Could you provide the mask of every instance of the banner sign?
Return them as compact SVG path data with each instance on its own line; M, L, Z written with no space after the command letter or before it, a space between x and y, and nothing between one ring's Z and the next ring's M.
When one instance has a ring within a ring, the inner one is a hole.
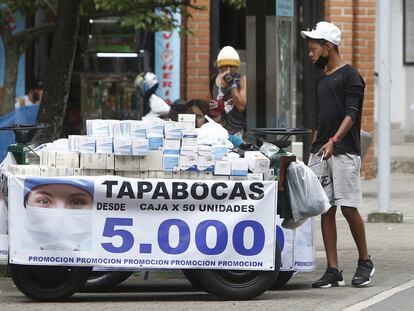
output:
M9 208L10 262L17 264L40 265L72 265L138 269L153 268L180 269L184 268L205 269L274 270L275 257L277 184L272 181L233 181L211 180L138 179L115 176L85 177L56 177L52 178L38 177L10 176L9 181Z
M176 28L171 31L160 31L155 33L155 73L159 81L159 85L156 94L165 100L168 104L172 104L176 99L180 98L180 39L179 32ZM181 13L173 13L173 17L179 25L181 22Z

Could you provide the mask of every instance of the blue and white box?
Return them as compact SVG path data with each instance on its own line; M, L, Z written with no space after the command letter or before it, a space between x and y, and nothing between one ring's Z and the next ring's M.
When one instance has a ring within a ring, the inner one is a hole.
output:
M216 160L215 162L214 171L214 175L227 175L225 176L231 175L232 162L228 159L223 159L225 160Z
M197 167L199 171L206 171L213 172L214 170L215 155L215 151L214 147L205 145L199 145L198 148L198 163Z
M182 137L183 128L183 124L173 121L165 121L164 126L164 135L166 139L181 139Z
M228 147L225 145L213 145L215 152L215 159L218 160L222 160L226 158L228 151Z
M165 139L161 136L149 136L148 139L149 150L158 150L162 149L164 140Z
M184 130L182 136L182 146L197 146L198 134L195 130L188 131Z
M113 137L109 136L105 136L107 137L96 137L96 153L113 153Z
M248 163L247 159L243 158L234 158L232 159L231 160L231 175L234 176L247 176L248 172Z
M87 136L78 136L77 141L78 139L79 152L84 153L95 153L96 151L96 139L95 137Z
M120 121L113 124L113 136L117 138L123 137L124 138L130 138L131 136L131 126L130 121L126 120L124 121Z
M196 146L182 146L180 150L180 157L179 162L180 170L187 171L197 171L198 159L198 147Z
M179 170L179 160L180 156L175 154L164 154L163 157L163 170L166 171L175 171Z
M88 120L86 121L87 133L88 136L100 137L107 136L111 136L112 130L109 128L113 125L112 124L111 120L92 119L94 120Z
M132 155L132 144L131 139L127 138L119 137L114 137L114 142L113 140L114 148L114 154L117 155Z
M164 155L167 154L179 155L180 154L181 140L179 139L164 139Z
M143 156L148 155L149 149L149 144L148 139L144 137L145 138L133 138L132 141L132 155L138 155Z
M132 139L139 138L146 138L147 136L147 130L146 123L143 121L131 121L131 130L130 128L131 133L131 137Z

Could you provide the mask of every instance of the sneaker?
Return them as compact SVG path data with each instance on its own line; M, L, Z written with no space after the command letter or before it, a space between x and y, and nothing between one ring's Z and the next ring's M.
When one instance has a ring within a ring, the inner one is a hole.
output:
M342 270L340 273L336 268L328 267L326 271L322 277L311 285L314 288L329 288L334 286L338 287L342 286L346 286L342 276Z
M358 266L354 276L352 280L352 285L355 286L359 286L359 287L368 285L371 281L371 277L372 277L375 271L374 265L372 261L370 259L366 260L359 259L358 262Z

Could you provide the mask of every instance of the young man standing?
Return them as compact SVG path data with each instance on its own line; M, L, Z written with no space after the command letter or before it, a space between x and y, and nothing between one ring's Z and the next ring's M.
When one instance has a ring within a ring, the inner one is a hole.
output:
M317 176L321 177L321 182L332 206L327 213L321 216L322 233L327 259L327 270L321 278L311 285L316 288L325 288L345 285L342 274L338 269L337 247L336 212L338 205L348 223L359 253L358 265L351 285L358 286L364 286L370 283L375 269L368 253L363 220L358 211L362 204L362 196L360 174L361 161L360 134L361 119L365 84L357 70L343 61L339 54L338 46L341 41L341 30L332 23L324 22L319 22L312 31L301 31L302 37L307 39L309 51L309 57L316 66L324 70L322 77L316 82L318 111L316 128L311 149L311 157L309 165Z

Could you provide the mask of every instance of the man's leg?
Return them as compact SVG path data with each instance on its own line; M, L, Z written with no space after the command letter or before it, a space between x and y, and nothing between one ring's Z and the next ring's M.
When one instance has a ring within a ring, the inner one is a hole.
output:
M336 216L336 210L337 210L336 206L332 206L325 214L321 215L321 226L323 239L327 260L328 267L330 267L338 269L337 248L337 239Z
M356 208L343 206L341 208L342 212L348 223L354 240L358 249L359 255L359 259L368 260L369 258L367 247L364 222L361 216Z

